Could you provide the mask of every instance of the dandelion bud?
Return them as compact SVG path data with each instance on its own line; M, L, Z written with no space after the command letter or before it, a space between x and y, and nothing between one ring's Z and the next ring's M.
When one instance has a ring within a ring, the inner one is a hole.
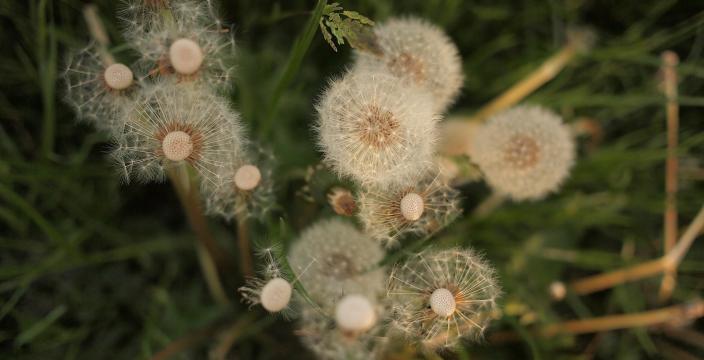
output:
M418 175L432 164L435 147L437 118L432 109L432 99L420 89L406 86L392 76L365 71L349 73L339 80L333 82L323 95L317 107L319 118L317 126L318 141L324 153L325 159L340 175L348 176L365 185L373 185L384 187L396 184L407 184L415 182Z
M349 190L335 186L327 196L329 204L330 204L336 214L346 216L352 216L356 212L357 208L356 202L353 195Z
M184 75L191 75L198 71L203 61L203 53L199 45L191 39L181 38L172 43L169 49L169 59L175 71Z
M261 291L260 299L262 306L265 309L270 312L278 312L287 307L290 301L292 293L292 287L289 282L281 278L274 278L264 285Z
M376 322L376 314L372 303L364 296L353 294L355 295L348 295L341 299L336 308L335 313L335 319L338 327L345 331L352 332L363 332L370 329Z
M500 291L495 279L494 270L487 262L470 250L463 249L424 250L403 264L396 266L391 273L388 288L388 294L392 309L394 325L410 337L433 346L452 346L461 337L476 339L480 338L491 320ZM443 339L439 344L436 339Z
M374 69L384 71L418 86L433 94L436 112L444 112L456 98L463 83L463 77L461 63L457 47L440 28L423 20L414 18L396 19L389 20L373 28L382 55L357 50L356 66L362 69Z
M256 166L247 164L242 166L236 171L234 179L235 184L239 189L243 190L248 191L252 190L257 187L261 180L261 172Z
M429 302L432 310L439 316L444 317L449 317L455 312L456 308L456 303L454 295L448 290L444 288L441 288L436 290L431 294Z
M418 193L410 192L403 197L400 202L400 210L402 215L406 220L411 221L415 221L419 219L422 215L424 211L424 200Z
M128 67L123 64L119 63L115 63L107 67L104 72L104 78L107 86L114 90L124 90L128 88L133 82L133 73Z
M563 124L561 118L553 112L538 106L520 106L493 116L478 132L472 144L472 160L477 163L489 184L498 192L509 196L515 200L539 199L556 190L568 175L575 159L575 145L569 128Z

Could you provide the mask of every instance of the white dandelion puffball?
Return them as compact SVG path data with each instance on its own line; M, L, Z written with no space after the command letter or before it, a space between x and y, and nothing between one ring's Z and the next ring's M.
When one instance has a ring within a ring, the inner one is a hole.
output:
M496 282L493 268L472 250L455 248L444 250L424 250L402 264L396 266L391 273L388 285L388 296L392 309L393 324L410 338L421 341L429 347L452 346L461 338L479 339L491 320L491 314L495 309L500 290Z
M300 334L302 343L320 359L335 360L339 359L352 360L364 360L381 358L379 353L380 349L381 336L378 332L380 326L375 326L365 331L352 331L336 328L337 322L323 315L318 311L309 306L303 306L300 317L298 334Z
M412 183L421 172L432 164L437 134L436 130L438 118L432 110L432 99L420 89L406 86L396 78L383 74L363 71L349 73L341 79L332 82L317 106L319 117L317 125L318 142L324 154L325 160L341 175L350 177L365 185L389 186L398 183Z
M231 154L229 163L215 170L217 178L221 180L215 187L206 189L205 196L207 213L220 216L227 220L231 220L236 216L250 218L263 219L276 205L274 174L275 159L272 153L252 143L245 144L247 150L243 153L235 153Z
M186 75L191 75L198 71L203 61L203 53L199 45L191 39L182 38L175 41L170 45L169 52L169 59L176 72Z
M262 306L265 309L270 312L278 312L287 307L291 299L292 293L292 287L289 282L281 278L275 278L268 281L261 291L260 299Z
M338 303L335 310L335 319L339 328L345 331L354 332L361 332L369 330L376 322L376 313L373 305L366 297L359 295L354 294L343 297Z
M218 17L213 1L174 0L150 5L140 0L131 2L120 16L125 24L125 34L130 43L142 55L138 63L144 72L164 77L175 76L181 81L198 81L208 86L219 88L226 88L230 86L230 78L233 68L234 38ZM163 15L165 8L170 15L167 20Z
M114 63L106 68L104 72L104 77L106 84L110 89L115 90L124 90L131 86L133 82L134 77L132 71L126 65L119 63Z
M237 169L234 178L235 184L239 189L247 191L253 189L257 187L261 180L261 173L259 169L255 166L250 164L246 164Z
M425 89L433 94L436 111L443 112L456 100L463 83L463 76L461 60L456 46L442 29L424 20L413 18L395 18L373 27L377 43L381 51L381 55L362 51L356 51L356 66L362 69L381 69L398 77L404 79Z
M63 75L67 88L65 100L74 110L79 119L89 121L99 130L113 134L121 132L124 126L124 119L123 112L130 107L134 93L133 88L137 87L132 70L124 64L115 63L106 67L94 43L78 51L70 54Z
M524 105L507 110L492 117L477 133L472 144L472 159L480 168L489 184L499 193L507 195L516 200L531 200L543 198L548 194L557 190L568 175L575 160L575 145L571 132L558 115L551 111L541 107Z
M357 216L367 232L372 238L381 242L388 247L393 247L399 244L399 240L404 236L409 234L424 236L442 228L452 222L461 212L458 199L458 191L449 186L438 170L426 172L416 184L391 190L387 189L368 188L360 191L358 195L359 212Z
M300 281L313 300L323 308L332 311L338 299L346 294L358 294L374 300L383 293L385 274L383 268L378 267L378 263L382 260L384 253L378 244L349 223L340 219L330 219L321 221L304 230L297 241L293 243L288 259L295 273L300 277Z
M166 168L188 164L196 170L203 185L214 185L223 181L216 172L227 165L235 155L241 153L244 133L237 113L230 109L227 100L217 95L209 89L191 84L184 84L177 86L169 81L158 81L140 93L134 105L125 113L124 130L117 137L113 156L117 161L127 181L134 179L144 182L158 181L164 178Z

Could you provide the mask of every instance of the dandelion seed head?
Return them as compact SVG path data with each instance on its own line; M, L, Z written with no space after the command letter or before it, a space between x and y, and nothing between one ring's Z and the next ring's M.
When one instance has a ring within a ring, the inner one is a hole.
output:
M162 150L166 158L172 161L181 161L186 159L193 153L194 145L190 135L183 131L177 130L166 133L162 141Z
M515 200L526 200L539 199L557 190L569 173L575 159L575 144L571 134L558 115L542 107L523 105L503 112L492 117L477 133L472 143L472 160L477 163L484 174L487 181L497 192L508 195Z
M372 187L361 190L358 196L359 211L357 215L367 232L372 238L381 242L388 247L395 247L404 235L413 235L424 236L440 229L454 220L461 211L458 200L459 193L447 184L437 169L432 171L426 171L418 182L414 184L393 189L380 189Z
M373 326L365 331L357 331L345 330L339 326L337 321L328 317L309 307L304 307L301 312L299 328L296 332L301 338L303 344L313 352L319 359L334 360L340 359L353 360L363 360L379 358L378 347L381 341L379 326ZM349 321L357 327L365 324L355 319L350 319L346 316L350 314L343 315L343 321ZM370 309L363 306L359 309L363 309L362 314L369 320ZM360 310L350 309L356 313ZM343 304L344 308L350 306Z
M217 177L222 180L215 187L207 189L206 194L206 211L210 214L217 215L229 220L237 216L252 218L263 219L276 205L274 174L275 158L271 152L250 143L246 145L246 151L239 153L232 153L227 164L216 170Z
M430 297L429 302L431 308L438 316L443 317L448 317L455 313L456 307L456 303L454 295L447 289L443 288L438 289L434 290Z
M363 69L380 69L421 87L433 94L435 109L439 112L443 112L455 101L463 82L463 77L460 57L457 47L440 28L423 20L415 18L394 18L374 27L375 36L381 50L381 55L357 50L356 66Z
M131 70L123 64L114 64L106 67L94 43L78 51L71 52L68 57L67 64L62 76L67 87L65 100L74 110L79 119L90 122L99 130L113 134L121 132L124 126L124 119L123 112L129 108L137 85L133 80L133 75Z
M133 82L133 74L131 70L125 65L120 63L116 63L107 67L104 72L104 79L108 87L114 90L124 90L131 86Z
M354 294L344 296L337 304L335 311L335 320L338 327L344 331L355 332L363 332L369 330L376 322L377 318L375 310L373 305L365 296Z
M186 75L191 75L198 71L203 62L203 53L199 45L191 39L181 38L172 43L169 48L169 59L176 72Z
M414 87L405 86L392 76L366 71L349 73L339 80L333 81L322 97L317 107L319 115L317 126L318 143L324 154L325 160L340 175L350 177L365 185L388 186L400 183L411 183L415 181L417 174L430 166L435 148L437 118L432 109L432 99L423 91Z
M470 249L448 249L446 250L425 250L417 254L404 263L396 266L391 273L388 285L388 296L392 309L393 325L412 339L423 341L431 341L438 338L445 340L439 345L452 346L461 338L479 339L491 320L491 316L496 307L496 300L500 295L500 290L496 282L494 271L488 263Z
M292 286L287 280L280 278L275 278L270 280L264 286L261 291L260 299L262 306L265 309L270 312L278 312L287 307L291 299L292 293Z
M250 164L246 164L238 168L234 176L234 181L236 186L240 189L246 191L252 190L258 186L261 180L261 173L259 169L255 166Z
M195 84L182 84L178 86L167 80L160 80L140 92L134 103L124 113L124 130L116 137L113 155L123 172L127 181L134 179L144 182L158 181L164 178L166 168L186 163L195 169L200 177L202 186L214 186L223 180L218 176L218 170L228 164L234 153L242 153L242 148L244 133L237 113L230 109L227 101L209 89Z
M419 219L422 215L424 211L425 207L423 197L415 192L410 192L403 196L400 202L400 211L402 215L406 220L411 221L415 221Z
M384 269L377 266L383 257L383 251L378 244L355 228L352 224L340 219L330 219L321 221L304 230L297 241L293 245L288 256L290 264L296 273L301 273L304 268L309 267L300 277L300 282L315 302L325 309L332 311L337 300L346 294L359 294L371 299L376 299L383 293Z

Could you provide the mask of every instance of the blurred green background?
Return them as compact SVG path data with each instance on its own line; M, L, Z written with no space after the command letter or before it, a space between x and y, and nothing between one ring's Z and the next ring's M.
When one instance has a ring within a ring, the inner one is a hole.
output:
M441 246L470 245L485 253L498 269L505 294L502 302L521 311L506 311L488 332L517 331L517 341L470 344L441 355L448 358L477 358L616 359L704 357L704 346L656 329L641 328L577 336L538 337L530 326L588 317L637 312L657 307L658 276L584 297L569 296L566 302L552 304L546 289L553 280L565 281L661 256L666 130L664 98L659 89L660 52L671 49L680 55L680 225L686 226L704 201L704 58L704 2L698 1L650 0L551 0L491 1L432 0L397 1L343 1L342 6L378 21L397 15L417 15L442 26L457 43L463 58L466 79L463 94L451 113L468 115L536 68L563 45L567 28L576 25L590 26L600 38L594 51L578 58L551 82L526 99L559 111L568 123L587 116L601 126L605 137L595 148L581 140L579 161L563 191L539 203L507 204L481 219L465 215L431 242ZM202 279L193 244L193 236L169 184L122 185L107 155L110 145L108 137L79 122L61 100L65 88L60 77L67 50L84 46L90 40L80 11L85 2L74 0L0 0L0 292L0 357L18 359L147 359L185 335L200 340L175 358L206 358L220 337L207 329L242 319L247 307L237 303L228 309L215 305ZM237 68L232 101L256 139L274 150L280 166L277 174L279 208L268 223L253 228L253 237L259 241L277 237L289 242L304 226L332 212L322 200L310 204L300 196L307 167L319 163L311 131L315 100L328 79L351 65L351 50L344 45L336 54L317 33L289 85L284 87L270 131L261 128L297 35L304 31L315 1L222 1L223 17L232 24L237 43ZM297 341L292 324L254 311L255 318L238 336L229 357L263 359L312 357ZM701 296L704 285L704 244L696 243L681 266L672 303L681 303ZM118 0L95 1L123 62L135 58L123 44L117 19ZM490 193L484 185L462 186L466 214ZM223 246L233 249L234 226L212 219L212 226ZM702 321L691 324L687 334L704 338ZM239 274L232 274L231 283L240 283Z

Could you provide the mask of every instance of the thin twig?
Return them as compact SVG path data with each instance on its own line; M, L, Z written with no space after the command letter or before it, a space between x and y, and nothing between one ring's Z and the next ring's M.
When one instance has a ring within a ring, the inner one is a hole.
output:
M494 192L486 198L478 205L473 209L472 216L479 219L484 218L499 207L508 199L504 195Z
M152 357L151 360L165 360L196 345L201 342L212 337L218 332L221 327L221 324L215 324L195 331L177 339L170 343L164 348Z
M691 246L704 227L704 205L680 238L676 245L663 257L640 264L613 271L608 273L600 274L574 281L569 285L572 291L579 295L584 295L607 289L626 282L638 280L656 275L669 269L675 271Z
M251 324L254 317L251 313L249 313L234 323L229 327L222 331L218 345L210 352L210 358L214 360L225 360L228 354L237 340Z
M98 45L98 51L105 65L108 66L116 62L115 60L108 50L110 41L104 26L98 14L97 6L92 4L84 5L83 12L84 18L87 24L89 32Z
M663 65L662 70L664 81L664 90L667 101L667 150L665 186L666 196L664 218L664 253L668 253L676 244L678 227L677 198L678 161L677 156L679 117L679 108L677 100L677 65L679 60L677 54L671 51L667 51L662 54ZM671 269L667 269L664 274L659 292L659 300L663 302L669 299L676 285L676 272Z
M519 82L514 85L499 96L478 110L472 117L468 118L469 122L483 121L492 115L512 106L519 102L556 76L575 56L578 52L575 44L570 42L557 53L545 61L541 66Z

